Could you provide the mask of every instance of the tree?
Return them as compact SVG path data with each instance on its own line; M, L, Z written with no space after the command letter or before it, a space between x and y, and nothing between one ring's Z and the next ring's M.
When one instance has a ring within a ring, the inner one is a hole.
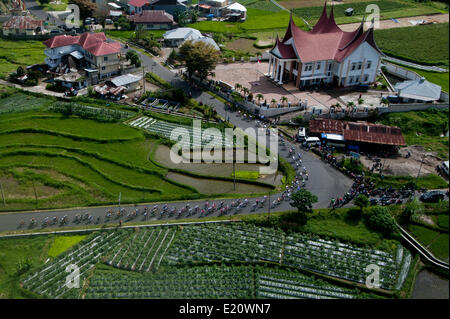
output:
M238 83L236 83L235 86L235 91L238 91L242 89L242 85Z
M189 78L190 80L196 71L197 72L201 80L205 80L211 73L215 68L218 61L220 57L220 53L210 44L200 41L194 43L191 41L186 41L179 49L179 53L181 60L185 62Z
M399 223L403 225L404 225L410 222L413 217L417 216L422 214L424 209L422 204L420 203L418 199L414 197L414 198L406 203L405 207L399 216Z
M381 233L386 237L388 237L393 234L396 229L395 221L390 214L388 208L381 206L373 207L366 217L366 225L370 228Z
M80 11L80 20L84 20L88 17L92 17L96 11L97 9L97 5L89 0L69 0L69 4L74 4L78 6Z
M299 215L299 220L300 224L305 225L307 221L307 213L312 211L312 205L318 201L317 197L307 190L303 188L296 192L292 194L290 205L296 208L297 208Z
M248 96L247 95L250 91L247 87L243 87L242 90L244 94L244 96Z
M257 101L258 99L258 101L260 105L260 101L265 98L264 97L261 93L258 93L256 96Z
M354 204L359 207L361 212L362 212L363 208L367 207L369 204L369 199L363 194L361 194L357 196L354 201Z
M122 30L131 30L131 26L129 20L126 18L122 16L123 17L119 17L114 23L114 27L115 25L116 30L120 28Z
M136 51L132 50L131 50L126 53L126 59L129 60L130 60L131 64L135 65L136 67L140 67L141 63L139 56Z
M288 100L286 96L282 96L280 100L281 100L282 104L284 105Z
M277 101L275 101L277 100L273 98L271 101L271 104L275 105Z

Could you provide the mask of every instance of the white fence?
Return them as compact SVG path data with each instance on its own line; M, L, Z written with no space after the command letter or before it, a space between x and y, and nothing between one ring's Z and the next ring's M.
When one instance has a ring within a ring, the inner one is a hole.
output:
M388 73L392 74L403 79L412 80L417 79L422 77L416 73L416 72L408 70L397 65L389 63L385 61L383 63Z
M399 112L418 111L425 110L433 108L440 109L448 109L449 107L448 102L447 104L443 103L432 104L430 103L415 103L410 104L390 104L389 107L377 107L377 110L378 114L388 113L395 112Z

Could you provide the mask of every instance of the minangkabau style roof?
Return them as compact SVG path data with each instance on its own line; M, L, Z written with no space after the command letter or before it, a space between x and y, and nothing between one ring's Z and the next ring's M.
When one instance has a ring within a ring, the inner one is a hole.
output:
M334 60L340 62L348 56L365 41L381 54L383 54L376 45L373 36L373 22L369 29L365 31L363 30L364 24L364 19L356 30L351 32L347 32L340 29L337 25L334 19L334 10L332 5L330 16L327 15L326 6L325 2L322 13L318 21L311 31L305 31L296 26L291 13L289 24L284 37L281 41L277 41L271 52L278 56L275 51L276 47L281 54L280 58L288 59L292 57L292 52L304 63L327 60ZM291 47L292 50L287 49L282 45Z

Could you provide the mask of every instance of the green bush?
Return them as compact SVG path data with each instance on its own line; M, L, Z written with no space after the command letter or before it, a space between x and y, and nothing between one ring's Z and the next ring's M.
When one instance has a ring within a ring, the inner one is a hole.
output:
M380 206L376 206L369 211L365 216L366 225L370 228L381 233L386 237L390 237L394 233L396 229L395 221L390 214L388 208Z

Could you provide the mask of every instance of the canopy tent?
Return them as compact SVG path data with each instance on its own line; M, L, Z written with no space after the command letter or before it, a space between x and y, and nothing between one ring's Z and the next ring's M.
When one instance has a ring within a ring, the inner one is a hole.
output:
M236 2L232 4L227 7L227 9L235 11L246 12L247 12L247 10L244 6L239 3Z

